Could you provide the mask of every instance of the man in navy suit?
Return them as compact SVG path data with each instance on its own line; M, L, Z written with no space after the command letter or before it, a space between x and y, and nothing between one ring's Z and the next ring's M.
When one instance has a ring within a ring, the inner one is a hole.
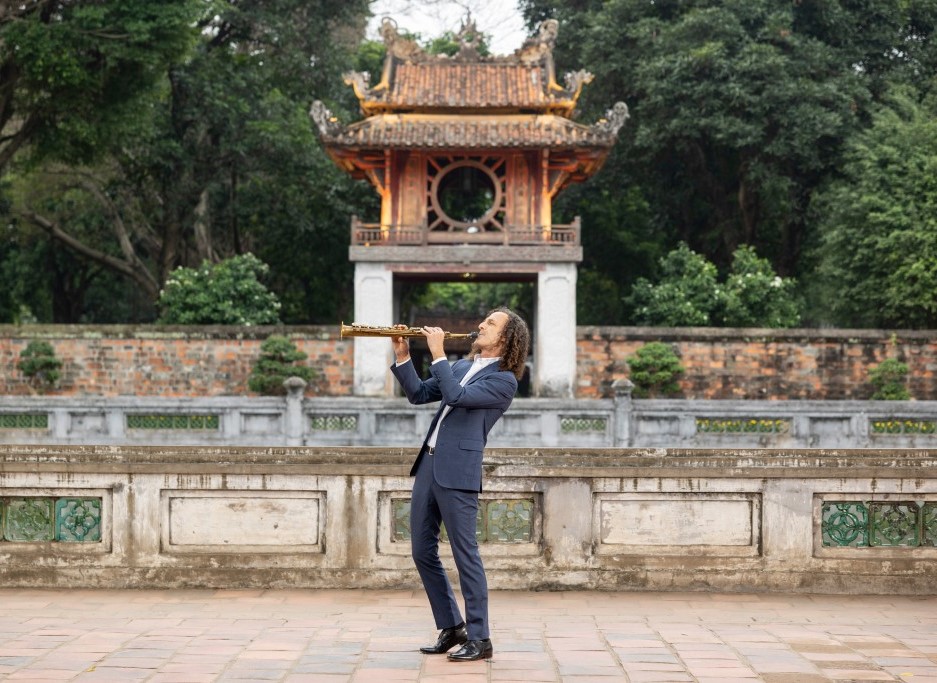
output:
M478 335L472 346L473 359L461 359L450 366L444 348L444 331L435 327L422 327L433 360L428 378L421 381L411 361L406 337L391 337L396 360L391 369L412 404L441 402L410 473L415 479L411 501L412 555L428 597L439 634L436 644L420 648L426 654L444 654L457 644L463 647L447 657L453 661L471 661L492 658L493 649L489 635L487 582L476 539L478 495L482 487L482 460L489 431L511 404L524 369L530 341L527 324L512 310L501 307L490 312L478 326ZM459 577L466 617L464 621L438 554L440 523L445 524Z

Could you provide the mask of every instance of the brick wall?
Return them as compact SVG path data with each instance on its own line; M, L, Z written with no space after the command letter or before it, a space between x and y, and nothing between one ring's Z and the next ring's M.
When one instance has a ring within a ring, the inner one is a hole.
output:
M237 327L199 328L198 333L182 327L66 326L0 326L0 394L15 395L30 394L31 390L16 366L21 352L31 340L41 339L51 343L63 365L55 395L84 395L107 396L139 395L173 397L242 395L248 393L247 382L263 340L272 333L287 334L300 350L308 354L307 364L316 369L317 375L311 380L309 394L352 395L353 343L338 338L337 330L314 327L271 328L267 327Z
M890 356L910 365L909 386L914 399L937 400L937 331L827 330L749 330L583 327L578 329L577 396L590 399L611 396L611 382L628 376L626 358L650 340L673 343L687 371L682 384L684 397L718 399L865 399L873 392L868 382L868 370ZM0 326L0 394L21 395L32 393L16 367L20 352L33 338L49 341L64 364L56 394L106 396L139 395L172 397L242 395L262 340L272 333L288 334L318 373L308 394L346 396L352 394L353 340L339 340L337 327L243 328L222 327L197 329L139 326Z
M765 330L751 329L580 327L578 331L577 396L584 398L608 397L612 381L629 376L626 358L647 342L662 341L674 346L686 371L681 387L684 397L703 399L819 400L868 399L874 389L869 382L869 369L891 356L909 365L908 386L913 397L919 400L937 400L937 331L827 330Z

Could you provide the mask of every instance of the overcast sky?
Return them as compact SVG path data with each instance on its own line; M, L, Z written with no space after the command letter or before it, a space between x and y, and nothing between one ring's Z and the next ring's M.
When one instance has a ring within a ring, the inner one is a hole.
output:
M438 37L448 30L456 33L460 28L461 22L469 9L479 30L491 37L491 50L493 54L509 54L519 47L528 35L515 0L373 0L371 7L374 17L369 25L368 34L370 38L379 39L378 28L384 15L393 18L400 29L420 34L424 39Z

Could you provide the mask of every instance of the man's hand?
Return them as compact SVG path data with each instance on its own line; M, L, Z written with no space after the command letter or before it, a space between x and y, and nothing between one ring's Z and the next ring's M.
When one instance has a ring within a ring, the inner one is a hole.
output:
M445 331L438 327L428 327L424 326L422 329L423 333L426 338L428 347L432 357L433 361L446 357L444 346Z
M397 363L402 363L410 358L409 345L407 338L402 336L400 337L390 337ZM407 329L407 326L402 324L398 324L393 326L398 329Z

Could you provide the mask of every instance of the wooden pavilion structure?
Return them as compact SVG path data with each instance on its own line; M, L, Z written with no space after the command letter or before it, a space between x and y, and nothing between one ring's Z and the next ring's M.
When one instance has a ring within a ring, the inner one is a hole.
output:
M579 219L566 226L552 223L552 200L568 183L586 180L601 167L629 113L625 104L618 102L599 122L588 126L573 121L578 97L593 76L585 71L565 74L562 86L557 81L552 53L559 25L551 19L513 55L482 57L477 50L477 30L469 20L458 36L460 51L452 57L426 54L416 43L400 36L393 21L385 18L381 29L387 52L381 76L373 86L367 73L348 73L345 78L357 96L364 119L348 125L341 124L321 102L314 102L310 114L332 160L355 177L368 180L382 197L380 221L369 224L352 218L350 257L356 264L355 317L358 322L389 325L396 317L395 284L407 280L528 280L537 281L533 386L535 395L572 395L575 369L575 275L582 257ZM385 395L388 391L385 357L371 339L356 339L355 392L360 395Z

